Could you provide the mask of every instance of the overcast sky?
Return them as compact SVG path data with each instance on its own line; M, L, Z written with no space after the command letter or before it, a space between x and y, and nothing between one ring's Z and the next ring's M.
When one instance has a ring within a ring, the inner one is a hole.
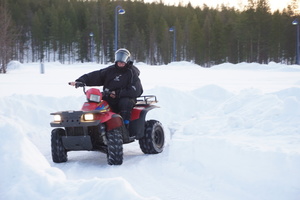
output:
M176 5L180 2L181 2L184 4L191 2L191 4L195 6L200 5L200 6L204 4L208 5L209 6L215 6L218 4L226 4L230 6L234 6L239 9L243 7L243 5L247 5L248 0L162 0L165 4ZM280 9L280 10L287 7L287 5L292 1L290 0L269 0L269 5L270 3L271 10L275 10ZM160 0L144 0L144 2L159 2Z

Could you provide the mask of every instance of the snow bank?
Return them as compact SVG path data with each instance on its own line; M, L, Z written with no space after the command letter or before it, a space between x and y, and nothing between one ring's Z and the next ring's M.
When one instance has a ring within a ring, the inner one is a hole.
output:
M15 116L3 109L6 114L1 113L0 128L0 160L2 172L0 176L1 181L0 186L0 193L1 199L93 199L96 197L100 199L146 199L137 194L128 182L121 177L102 179L97 177L87 180L67 180L64 172L55 167L51 167L49 163L33 143L29 140L29 136L44 140L40 136L46 133L37 133L34 129L39 129L39 125L43 124L43 120L39 121L40 116L48 118L49 113L42 113L38 110L44 106L44 98L36 99L32 102L32 98L24 96L22 98L23 104L20 110L20 106L15 107ZM12 106L8 107L2 103L0 108L13 108L15 105L20 105L20 103L8 100L4 102L12 103ZM32 106L26 104L34 105L30 103L36 103L42 107ZM44 137L49 139L48 135ZM117 187L118 192L115 192ZM37 128L35 125L37 122Z
M142 63L138 64L146 94L156 94L161 108L150 111L147 118L161 121L166 132L167 142L163 153L156 155L145 155L141 152L137 143L124 145L124 163L120 166L107 166L105 154L97 152L69 152L69 162L61 164L52 163L50 148L50 113L61 110L75 110L80 108L84 99L81 89L76 90L67 85L67 81L72 81L82 74L94 70L105 67L93 64L62 65L58 63L45 63L45 74L39 74L39 63L20 64L16 62L10 69L8 74L0 74L0 160L2 172L0 176L0 199L161 199L165 200L174 199L249 200L255 199L290 200L298 200L300 196L300 136L299 132L300 106L300 71L298 67L272 63L265 65L243 63L235 65L227 63L207 69L187 62L178 62L163 66L149 66Z

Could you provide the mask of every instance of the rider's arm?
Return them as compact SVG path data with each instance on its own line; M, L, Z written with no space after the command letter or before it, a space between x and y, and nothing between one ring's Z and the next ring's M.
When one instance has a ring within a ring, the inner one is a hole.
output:
M99 86L103 85L101 83L101 70L96 70L98 71L94 71L83 75L74 81L77 82L81 82L86 84L84 85L91 86Z
M104 83L105 77L107 72L107 68L103 69L91 72L83 75L74 81L77 82L81 82L88 86L102 86Z

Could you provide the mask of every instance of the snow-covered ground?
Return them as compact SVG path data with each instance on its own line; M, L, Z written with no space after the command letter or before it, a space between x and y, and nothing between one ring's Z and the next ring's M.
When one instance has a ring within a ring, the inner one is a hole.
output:
M108 166L104 153L96 152L68 152L69 161L62 164L52 163L50 145L50 133L52 129L49 124L52 119L51 112L66 110L78 110L85 99L81 89L75 89L66 84L83 74L106 66L91 63L68 65L56 63L45 63L45 74L40 74L40 63L21 64L14 61L10 66L7 74L0 74L0 199L11 200L28 199L32 200L49 199L77 200L98 199L120 200L141 199L188 200L300 200L300 67L273 63L266 65L241 63L236 65L227 63L208 68L204 68L187 62L178 62L162 66L151 66L141 63L136 64L141 72L141 79L144 86L144 94L156 94L161 108L150 111L147 118L160 120L164 127L167 139L164 151L156 155L144 155L140 150L137 142L124 145L124 163L120 166Z

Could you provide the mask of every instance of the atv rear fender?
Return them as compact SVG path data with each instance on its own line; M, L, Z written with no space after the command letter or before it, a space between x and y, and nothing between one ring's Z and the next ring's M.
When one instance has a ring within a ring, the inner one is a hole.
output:
M152 105L148 105L147 107L141 106L137 106L133 109L132 113L133 111L132 115L138 115L139 113L139 117L138 118L131 121L130 124L129 130L130 134L130 136L135 136L135 139L139 139L143 137L144 136L144 132L145 126L146 115L148 112L149 111L155 108L158 108L158 106Z

